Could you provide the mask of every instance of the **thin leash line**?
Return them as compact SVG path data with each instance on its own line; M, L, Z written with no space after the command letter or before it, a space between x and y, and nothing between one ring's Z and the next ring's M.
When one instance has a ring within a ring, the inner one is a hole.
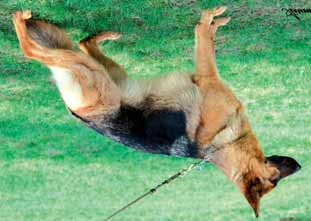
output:
M149 195L153 194L154 193L163 186L168 184L177 178L181 176L184 176L194 169L197 168L198 168L204 164L204 163L208 162L208 158L204 158L203 160L193 163L186 168L185 168L181 170L153 188L152 188L147 192L138 197L121 208L117 210L109 216L103 220L106 221L110 220L114 217L119 214L123 211L127 209L131 206Z

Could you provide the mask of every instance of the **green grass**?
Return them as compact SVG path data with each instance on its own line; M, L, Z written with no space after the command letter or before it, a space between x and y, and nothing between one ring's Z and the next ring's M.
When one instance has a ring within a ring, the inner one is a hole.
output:
M222 78L230 85L247 108L248 116L266 154L288 155L297 159L304 166L300 172L280 182L275 190L262 199L260 220L311 220L311 165L310 161L311 151L311 63L311 14L300 15L301 21L288 17L280 9L284 7L311 8L310 1L281 1L237 1L233 3L210 1L175 0L165 1L127 1L115 0L97 1L83 0L51 1L43 0L35 1L25 0L0 2L0 217L0 221L31 220L102 220L116 209L194 161L189 159L152 155L136 151L112 142L84 126L69 116L55 87L50 81L48 69L34 61L25 60L21 52L11 23L11 13L19 9L31 9L38 18L46 19L64 28L75 41L99 30L119 31L123 33L122 40L106 43L103 47L109 56L124 65L129 74L134 77L145 77L161 75L173 71L193 71L193 29L202 9L224 4L230 7L226 14L232 16L232 21L217 34L217 61ZM208 164L200 171L195 171L165 187L119 216L114 220L164 220L254 220L252 211L243 197L215 166Z

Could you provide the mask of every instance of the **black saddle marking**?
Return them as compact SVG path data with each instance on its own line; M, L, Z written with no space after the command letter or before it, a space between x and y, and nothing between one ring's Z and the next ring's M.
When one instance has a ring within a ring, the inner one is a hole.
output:
M187 121L185 113L183 111L179 111L164 109L151 112L127 106L122 106L119 111L111 116L107 117L100 121L98 119L103 117L99 116L87 120L73 113L73 115L83 121L89 127L117 142L147 152L164 154L168 155L185 156L192 156L193 145L189 140L186 133L186 125Z
M148 139L152 140L157 141L164 144L171 145L175 140L179 138L186 133L186 117L184 112L181 111L163 110L153 112L147 116L146 123L144 130L146 135Z

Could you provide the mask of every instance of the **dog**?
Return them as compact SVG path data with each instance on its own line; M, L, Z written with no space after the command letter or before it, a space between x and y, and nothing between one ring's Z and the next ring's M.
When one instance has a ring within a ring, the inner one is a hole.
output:
M13 16L13 21L21 49L26 57L36 60L45 65L50 69L63 100L70 113L91 128L115 141L145 152L203 159L207 157L209 161L221 169L224 173L239 189L245 197L252 208L257 218L259 214L259 204L261 197L273 189L281 179L298 171L301 167L295 159L283 156L275 156L265 157L247 119L243 106L233 93L221 80L217 71L214 40L218 28L227 24L231 18L215 18L225 11L227 7L217 7L210 10L205 10L195 28L195 73L175 73L162 77L140 80L129 78L122 66L106 56L99 50L98 45L101 41L118 39L120 34L113 32L104 32L85 38L79 42L80 51L74 49L72 42L62 30L51 24L38 20L31 19L31 11L17 11Z

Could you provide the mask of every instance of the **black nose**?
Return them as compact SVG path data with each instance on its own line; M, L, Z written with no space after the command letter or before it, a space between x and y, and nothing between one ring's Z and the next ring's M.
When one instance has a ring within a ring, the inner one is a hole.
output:
M300 170L301 169L301 165L294 159L290 157L282 156L278 156L274 155L266 158L269 164L273 165L274 166L280 171L280 175L279 179L283 178L292 174Z
M295 172L299 171L302 167L301 166L298 162L295 163L297 163Z

